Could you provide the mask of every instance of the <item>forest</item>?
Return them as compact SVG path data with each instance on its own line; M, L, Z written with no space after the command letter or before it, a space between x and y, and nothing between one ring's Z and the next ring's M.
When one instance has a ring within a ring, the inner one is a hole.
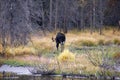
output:
M2 66L6 65L10 65L15 67L18 66L27 66L35 68L29 71L33 74L48 74L46 75L53 74L59 74L67 76L72 75L78 76L91 77L91 75L95 77L109 78L114 80L114 78L118 77L120 78L120 50L120 0L0 0L0 77L4 76L3 71L4 73ZM60 34L58 37L58 33L62 34L62 39ZM8 76L9 73L4 74Z

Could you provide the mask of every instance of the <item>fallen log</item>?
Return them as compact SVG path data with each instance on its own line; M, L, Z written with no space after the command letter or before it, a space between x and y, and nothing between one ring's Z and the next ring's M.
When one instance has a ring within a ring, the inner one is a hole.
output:
M32 74L36 74L47 75L53 75L55 70L56 69L49 70L45 70L47 71L42 70L32 69L34 70L29 70Z

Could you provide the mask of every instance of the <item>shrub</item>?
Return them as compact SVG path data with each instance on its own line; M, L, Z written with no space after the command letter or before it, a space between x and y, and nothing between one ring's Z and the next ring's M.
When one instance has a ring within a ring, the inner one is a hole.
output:
M84 46L96 46L95 42L88 40L84 40L86 41L81 41L81 45Z
M101 40L98 41L98 45L104 45L104 43L105 41L101 39Z
M120 40L118 39L114 39L113 42L114 44L119 45L120 45Z
M111 40L108 40L103 43L106 45L108 45L113 44Z
M114 53L113 56L114 59L120 59L120 52L116 52L118 53Z
M61 62L68 62L75 61L75 54L74 54L68 50L64 50L58 57L58 60Z

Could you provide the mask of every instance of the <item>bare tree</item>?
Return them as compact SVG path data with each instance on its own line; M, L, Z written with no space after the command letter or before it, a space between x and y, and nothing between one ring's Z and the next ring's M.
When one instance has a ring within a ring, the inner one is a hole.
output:
M44 27L45 29L45 19L44 12L45 14L44 10L43 1L41 1L41 8L42 20L43 25L42 26L42 30L44 34L45 35L46 35L45 31Z
M64 0L64 25L63 32L66 33L67 33L67 0Z
M57 29L58 17L58 0L56 0L56 5L55 18L55 33Z
M86 0L80 0L81 12L80 11L81 19L80 20L81 26L83 29L84 31L85 27L84 22L85 24L84 19L84 8L87 2Z
M50 0L50 14L49 21L50 19L49 23L50 21L49 26L52 27L52 6L53 0Z
M8 0L1 0L0 5L1 5L0 14L0 19L1 23L0 28L1 32L0 30L1 38L0 36L1 40L2 48L3 48L2 52L5 56L5 52L6 46L8 46L15 47L21 45L26 45L27 43L27 39L29 35L30 31L30 28L28 27L29 25L29 15L28 4L27 6L28 2L27 1L21 0L12 0L14 1Z
M99 33L101 36L102 32L103 22L103 11L104 13L103 8L103 0L99 0L100 7L99 5L100 11L100 22Z

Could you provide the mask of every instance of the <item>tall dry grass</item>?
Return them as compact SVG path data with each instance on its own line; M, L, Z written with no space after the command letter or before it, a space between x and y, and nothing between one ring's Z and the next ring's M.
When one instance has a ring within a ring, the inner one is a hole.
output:
M100 36L98 32L95 32L92 34L91 35L89 31L83 32L72 31L67 34L67 40L66 45L70 46L68 45L73 44L74 44L78 46L79 46L82 45L80 46L87 45L85 46L89 45L93 46L97 45L101 45L104 44L102 45L115 44L119 44L120 40L120 36L119 38L120 34L119 30L118 32L117 30L113 35L113 30L111 29L107 30L103 30L103 34L101 35Z
M111 29L107 30L103 30L103 34L101 35L100 36L98 32L94 32L93 34L90 34L90 31L84 31L86 32L74 30L70 31L66 34L66 41L65 46L66 48L72 46L70 45L78 46L76 47L81 46L91 46L104 45L115 44L120 45L120 32L118 31L116 31L113 35L113 30ZM31 36L31 41L33 42L29 42L26 46L22 46L11 48L12 47L7 47L6 52L6 54L15 55L34 54L36 55L41 54L52 53L56 50L55 43L54 41L53 43L51 39L53 35L55 38L55 34L54 32L52 33L47 33L46 36L38 36L42 33L38 33ZM2 51L2 47L0 44L0 54Z

